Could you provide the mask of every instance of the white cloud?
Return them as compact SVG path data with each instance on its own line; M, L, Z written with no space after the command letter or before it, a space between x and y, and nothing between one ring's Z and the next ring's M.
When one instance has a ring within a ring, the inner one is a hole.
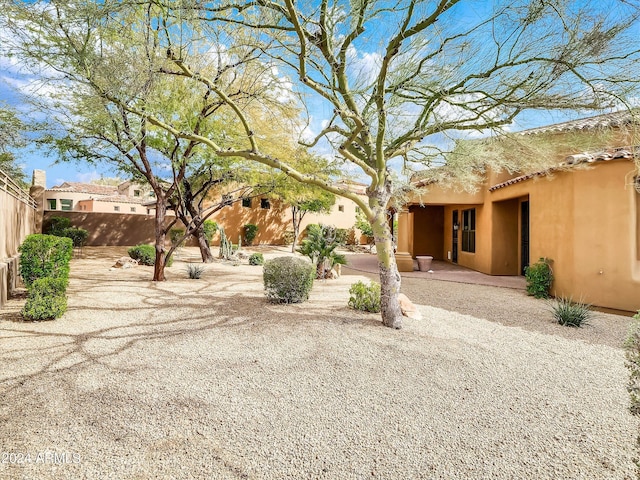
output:
M101 176L94 170L94 171L86 173L76 173L75 177L76 181L83 183L90 183L93 181L100 179Z

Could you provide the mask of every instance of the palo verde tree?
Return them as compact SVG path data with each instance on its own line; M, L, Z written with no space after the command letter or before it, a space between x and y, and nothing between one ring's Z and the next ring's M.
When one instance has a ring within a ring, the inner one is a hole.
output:
M25 140L23 134L27 127L18 116L15 110L7 106L0 105L0 169L10 176L14 181L23 186L25 185L24 177L25 173L18 163L15 156L14 150L25 146Z
M397 164L407 167L430 165L441 151L441 138L471 131L501 130L528 110L593 110L620 105L636 87L638 0L497 0L489 3L466 0L399 0L395 2L361 0L348 3L326 0L296 2L292 0L213 2L202 1L68 2L52 0L46 4L47 15L31 15L29 21L38 23L37 27L16 32L19 37L55 34L59 48L48 52L47 42L33 43L40 51L37 60L50 62L57 54L69 57L65 66L89 78L87 85L124 110L140 117L140 122L168 132L177 137L199 142L220 156L240 157L280 170L293 178L355 201L371 224L379 261L382 297L381 310L384 325L400 328L401 316L398 300L400 281L386 212L397 189L391 168ZM311 173L300 172L283 157L270 150L270 141L260 132L251 111L233 96L234 88L201 70L201 60L211 54L196 45L203 39L225 54L241 39L245 47L261 54L245 66L247 71L269 71L285 79L279 88L305 104L311 115L326 114L321 130L308 145L331 145L344 169L357 169L368 182L366 200ZM161 66L145 73L145 87L163 77L178 78L197 86L222 102L239 127L233 142L204 135L175 113L162 115L137 102L130 89L119 90L108 85L96 65L110 71L131 60L127 49L118 50L118 36L130 31L145 31L131 12L144 12L148 29L146 45L160 45L164 56ZM3 0L7 19L27 18L32 3ZM80 38L84 38L80 55L72 51ZM58 31L61 24L71 25L64 36Z
M300 234L300 227L305 216L309 213L329 213L336 200L335 195L318 186L299 182L285 175L280 175L274 186L274 194L290 207L292 222L293 239L292 252L296 251L298 238ZM329 161L312 154L302 147L295 152L295 158L291 160L297 171L306 173L313 172L326 181L339 178L340 172L332 166Z

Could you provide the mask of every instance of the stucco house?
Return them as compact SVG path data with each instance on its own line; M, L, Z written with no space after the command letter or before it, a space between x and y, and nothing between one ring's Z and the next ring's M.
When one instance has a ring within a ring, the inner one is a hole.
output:
M76 182L64 182L50 189L45 189L45 202L44 207L45 211L66 211L89 212L116 213L146 215L150 213L149 209L142 204L153 198L153 193L148 187L139 185L127 180L116 186Z
M436 183L428 184L426 193L412 199L399 217L398 264L401 271L412 270L415 255L431 255L436 259L457 264L491 275L523 275L525 267L543 257L551 259L554 274L553 295L580 299L597 306L630 311L640 310L640 183L637 166L640 150L637 141L636 122L630 113L620 112L521 132L520 134L542 136L549 142L559 141L560 136L580 134L592 136L606 128L610 133L608 143L596 150L568 153L563 150L552 167L532 172L495 172L487 169L481 187L475 192L458 191Z

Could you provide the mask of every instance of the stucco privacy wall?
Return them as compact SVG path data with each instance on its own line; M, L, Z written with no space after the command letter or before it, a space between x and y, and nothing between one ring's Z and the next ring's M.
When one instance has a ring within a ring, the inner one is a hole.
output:
M144 243L151 243L155 242L154 223L154 217L145 215L114 213L90 212L46 211L44 215L44 224L45 230L52 217L66 217L71 219L71 224L75 227L86 229L89 233L86 246L129 246ZM184 228L180 222L175 228ZM167 225L173 217L172 218L166 220Z
M0 171L0 308L4 305L9 296L15 288L18 280L18 248L26 236L35 231L36 210L28 195L20 190L5 174Z

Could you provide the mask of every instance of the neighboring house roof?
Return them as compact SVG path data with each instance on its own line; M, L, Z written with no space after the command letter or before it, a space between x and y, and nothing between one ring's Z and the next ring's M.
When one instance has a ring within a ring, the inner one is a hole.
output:
M60 192L83 193L107 196L117 194L118 190L116 186L99 185L76 182L66 182L47 190Z
M110 196L104 196L83 200L80 201L95 201L104 202L123 203L138 204L142 205L145 201L143 197L135 197L120 195L112 195Z
M520 135L531 135L547 133L564 133L574 131L584 131L617 127L623 127L638 122L640 114L640 111L634 110L633 111L626 110L570 121L526 130L516 133Z
M620 159L625 159L632 160L640 156L640 146L628 146L590 153L584 153L574 154L566 157L565 161L554 167L548 169L519 176L493 186L489 187L490 192L536 177L544 176L573 167L578 165Z

